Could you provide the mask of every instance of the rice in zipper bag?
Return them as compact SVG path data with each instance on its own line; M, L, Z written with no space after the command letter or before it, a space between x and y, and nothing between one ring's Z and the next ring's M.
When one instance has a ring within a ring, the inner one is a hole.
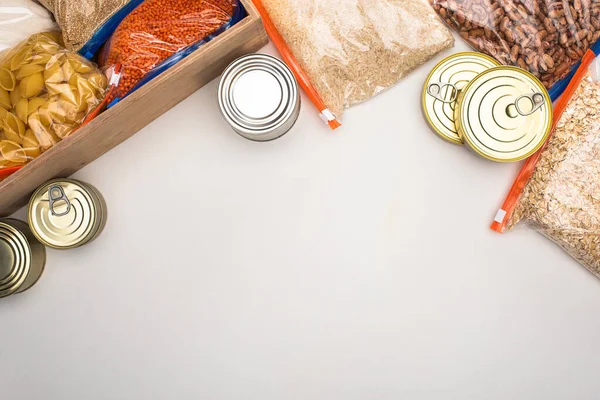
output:
M243 9L237 0L146 0L128 15L120 24L99 54L99 65L104 68L120 66L120 80L116 91L110 98L111 102L120 100L145 83L194 51L201 46L239 21L243 15Z
M452 35L425 0L254 0L271 38L324 119L333 128L339 126L339 121L345 108L367 100L395 84L416 67L424 63L443 50L452 47L454 42Z
M593 52L588 51L580 67L555 108L555 129L546 146L525 163L496 218L491 228L501 233L523 223L535 229L555 242L596 276L600 278L600 84L597 73L592 74L588 69L591 63L595 72L599 68Z
M61 47L57 34L33 34L29 39L0 56L0 169L19 167L38 156L69 135L98 112L107 92L107 79L92 63L79 55Z

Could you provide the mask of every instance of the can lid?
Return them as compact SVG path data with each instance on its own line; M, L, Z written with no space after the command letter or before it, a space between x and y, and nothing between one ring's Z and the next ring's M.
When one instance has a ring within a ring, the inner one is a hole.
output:
M69 179L56 179L48 182L36 190L30 201L28 215L30 228L38 240L49 247L60 249L72 248L83 244L90 240L98 226L97 221L99 217L99 204L95 194L83 183Z
M470 147L480 155L493 161L506 162L518 161L529 157L541 147L550 133L553 116L551 99L542 83L530 73L519 68L510 66L503 66L489 69L480 74L469 83L460 94L458 102L457 125L459 134Z
M8 296L18 291L28 277L31 266L31 252L28 241L24 234L9 224L0 221L0 298Z
M242 57L232 63L224 72L219 83L218 95L220 108L224 117L237 132L250 139L260 141L272 140L285 134L290 127L289 121L297 118L299 111L300 97L297 83L292 73L284 63L274 57L263 54L252 54Z
M425 82L422 93L422 107L427 121L435 133L447 141L457 144L464 143L456 130L455 117L456 104L459 92L474 78L483 71L500 65L496 60L484 54L472 52L462 52L451 55L439 62L431 71Z

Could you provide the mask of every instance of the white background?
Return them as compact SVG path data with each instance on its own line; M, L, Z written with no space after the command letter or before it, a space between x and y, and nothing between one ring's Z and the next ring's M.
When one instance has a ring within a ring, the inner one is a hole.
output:
M420 112L420 91L426 75L438 60L467 46L460 44L411 74L407 79L375 99L346 111L343 128L331 133L306 98L297 124L284 138L268 143L249 142L231 131L219 115L215 80L133 137L74 176L95 185L104 195L109 207L109 222L101 238L84 248L62 252L49 250L46 274L30 292L0 300L0 398L13 400L228 399L278 400L285 399L597 399L600 395L600 282L555 245L534 231L521 229L502 236L489 230L489 225L519 167L481 160L464 148L445 143L429 130ZM276 54L270 45L263 52Z

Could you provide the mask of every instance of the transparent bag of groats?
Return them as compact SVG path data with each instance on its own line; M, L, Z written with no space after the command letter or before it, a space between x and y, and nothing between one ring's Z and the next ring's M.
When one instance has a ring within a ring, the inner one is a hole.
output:
M443 50L452 47L454 42L452 35L425 0L253 0L263 17L268 32L292 70L327 122L340 118L345 108L364 101L391 87L416 67L424 63ZM330 124L334 129L340 123Z
M598 64L590 50L584 57L580 68L555 107L555 128L545 147L525 163L491 229L502 232L524 222L554 241L600 279L600 82L598 78Z

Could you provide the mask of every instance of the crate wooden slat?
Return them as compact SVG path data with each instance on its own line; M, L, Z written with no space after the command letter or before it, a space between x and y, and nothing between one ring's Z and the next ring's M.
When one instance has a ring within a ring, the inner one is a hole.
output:
M260 16L250 0L241 0L247 10L248 16L231 28L162 74L61 142L11 176L0 182L0 216L8 216L26 204L32 192L39 186L49 179L69 176L130 137L158 117L219 75L230 62L242 55L256 51L264 46L268 41Z

